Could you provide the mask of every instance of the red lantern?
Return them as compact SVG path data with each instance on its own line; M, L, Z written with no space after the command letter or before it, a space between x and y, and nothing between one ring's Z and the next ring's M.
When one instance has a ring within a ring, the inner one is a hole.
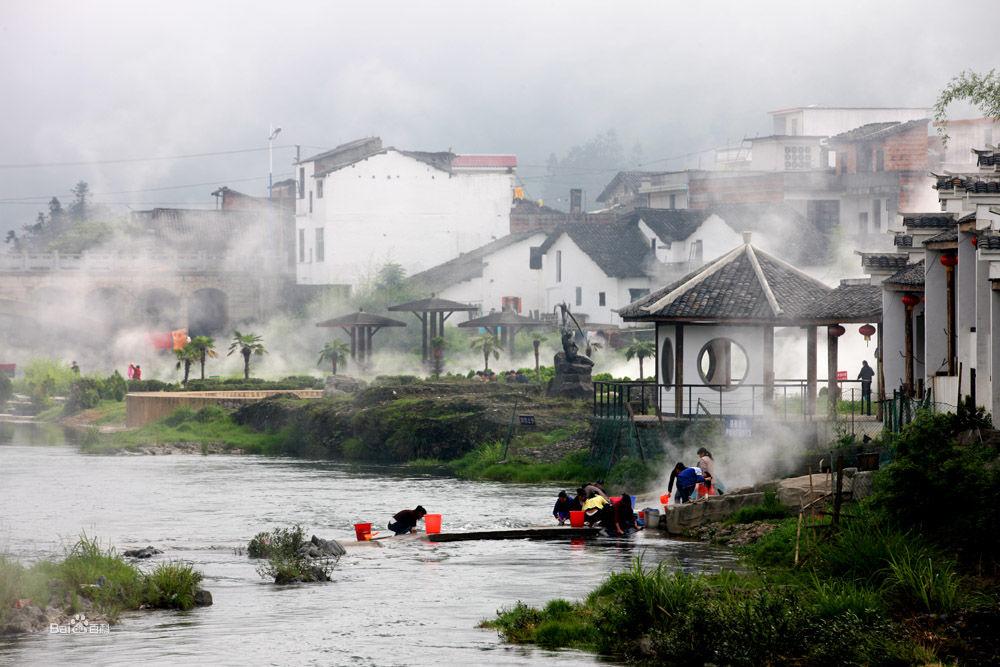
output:
M831 337L838 338L844 334L846 330L843 326L839 325L832 325L828 327L828 336Z
M910 308L914 307L920 303L920 297L914 294L906 293L900 298L905 307Z
M958 262L958 258L956 254L950 253L940 255L940 262L943 266L948 267L952 267L956 266Z
M859 332L864 338L867 345L870 341L871 337L876 334L877 330L874 326L869 324L865 324L859 328Z
M976 235L972 235L971 238L971 242L974 247L978 247L978 236Z

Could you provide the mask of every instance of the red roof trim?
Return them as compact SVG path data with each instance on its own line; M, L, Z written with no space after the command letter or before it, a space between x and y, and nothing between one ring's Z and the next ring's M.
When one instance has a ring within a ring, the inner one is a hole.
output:
M516 155L455 155L452 161L452 168L512 168L517 166L517 159Z

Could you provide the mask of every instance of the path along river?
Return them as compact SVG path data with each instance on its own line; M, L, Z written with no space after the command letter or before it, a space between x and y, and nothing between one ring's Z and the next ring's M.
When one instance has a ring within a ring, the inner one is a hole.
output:
M394 511L420 503L443 516L445 531L548 524L556 489L545 486L474 482L412 474L394 467L351 467L335 463L249 456L89 456L39 427L0 424L0 551L26 561L59 554L83 532L123 549L151 544L165 551L157 560L187 560L205 574L205 586L214 595L214 606L186 612L142 612L125 614L109 635L40 635L0 642L0 664L282 664L363 665L596 664L595 657L576 652L552 652L503 644L493 631L476 628L477 623L518 600L537 605L555 597L582 598L611 571L626 568L634 557L643 553L647 562L668 561L688 571L713 570L733 564L730 553L701 544L662 539L652 532L621 540L464 542L431 544L419 540L351 548L353 522L370 521L380 528ZM257 531L301 523L309 533L343 541L350 550L335 569L332 583L278 587L259 578L253 561L238 552Z

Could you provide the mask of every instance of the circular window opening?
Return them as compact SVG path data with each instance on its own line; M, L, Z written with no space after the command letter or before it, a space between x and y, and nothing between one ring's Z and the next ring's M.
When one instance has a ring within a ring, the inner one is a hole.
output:
M662 339L660 349L661 360L659 384L668 385L672 385L674 381L673 376L674 362L672 344L671 339Z
M703 383L719 390L727 390L735 388L745 380L748 372L748 358L744 349L732 339L724 337L719 337L710 340L704 345L699 353L697 361L697 367Z

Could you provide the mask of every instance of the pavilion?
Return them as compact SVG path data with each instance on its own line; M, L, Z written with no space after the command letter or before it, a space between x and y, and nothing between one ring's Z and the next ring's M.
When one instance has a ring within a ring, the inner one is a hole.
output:
M351 358L358 363L362 364L371 358L373 350L373 337L380 329L387 327L403 327L407 325L400 321L362 311L358 311L350 314L317 323L316 327L333 328L341 328L349 335L351 343Z
M546 327L551 328L552 324L544 321L525 317L511 310L503 310L501 311L494 311L484 316L466 321L457 325L461 328L483 328L489 331L503 343L506 342L509 352L513 353L515 336L520 330L525 329Z
M432 294L430 298L422 299L388 307L387 311L394 311L411 312L420 320L422 328L422 361L427 362L429 353L429 341L438 336L443 336L445 322L454 312L466 312L473 313L480 309L476 306L439 298Z
M817 328L826 325L828 337L828 365L831 402L836 398L837 339L845 330L840 323L881 322L880 287L849 280L834 290L782 260L751 245L749 233L744 232L744 244L673 283L656 291L618 311L625 321L655 323L660 412L680 417L699 414L726 415L760 415L772 405L777 390L774 372L774 333L776 327L804 328L807 340L807 378L783 385L803 394L802 414L815 415L817 388ZM696 355L686 354L685 347L698 351Z

